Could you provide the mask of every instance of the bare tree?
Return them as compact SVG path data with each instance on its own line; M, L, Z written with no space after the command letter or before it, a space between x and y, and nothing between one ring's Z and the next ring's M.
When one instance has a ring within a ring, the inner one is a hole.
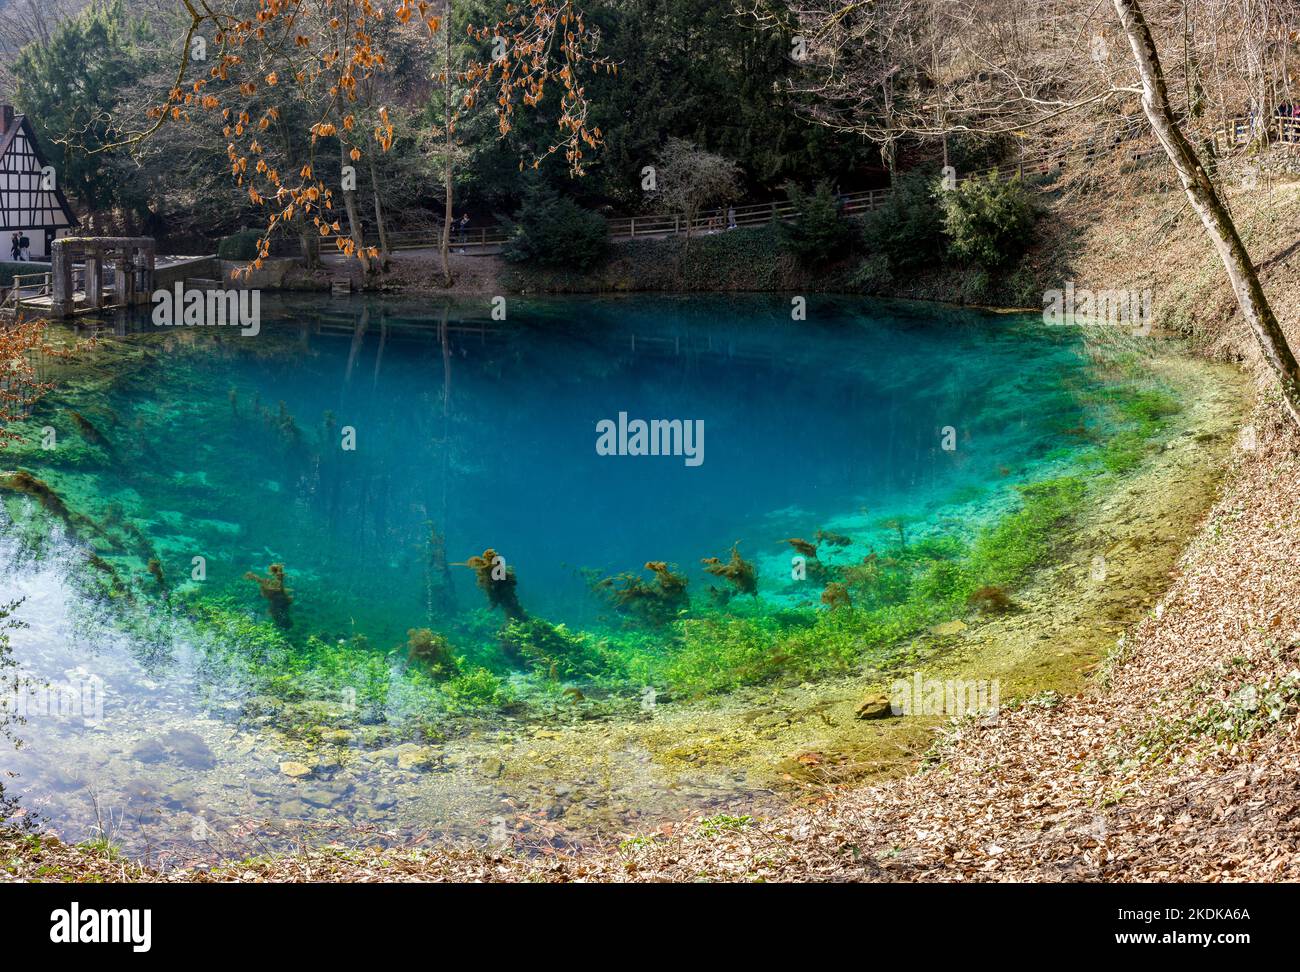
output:
M689 141L670 137L657 157L654 175L654 187L648 194L666 213L683 215L688 243L701 211L705 206L726 204L739 197L741 172L737 163L722 156L701 149Z
M1128 38L1141 81L1143 107L1152 129L1178 174L1190 202L1200 218L1223 263L1242 314L1254 334L1264 358L1276 377L1284 400L1294 420L1300 426L1300 369L1267 299L1255 267L1231 217L1222 202L1211 178L1181 129L1171 104L1156 44L1137 0L1113 0L1115 10Z
M1300 7L1275 0L1148 0L1164 28L1157 35L1135 0L1112 0L1112 5L1080 5L1069 0L1040 0L1028 6L1014 0L796 0L787 8L773 8L759 0L753 14L802 41L806 74L794 83L809 116L823 124L864 135L890 151L902 137L920 144L964 132L982 138L1007 137L1047 154L1063 155L1082 150L1089 159L1139 131L1141 118L1162 147L1223 262L1239 306L1277 380L1292 417L1300 424L1300 372L1205 158L1213 152L1215 129L1230 117L1249 111L1254 137L1265 138L1275 107L1289 90L1289 53L1300 26ZM1118 55L1110 40L1117 26L1133 57ZM1162 37L1166 47L1163 66L1157 41ZM1140 99L1141 114L1133 113L1134 95Z

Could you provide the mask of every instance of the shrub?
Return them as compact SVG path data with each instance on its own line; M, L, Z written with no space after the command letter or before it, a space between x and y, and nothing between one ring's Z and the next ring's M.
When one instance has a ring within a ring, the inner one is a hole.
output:
M240 229L234 233L221 239L218 244L217 253L218 257L223 260L240 261L252 261L259 256L258 242L262 235L257 230L249 229Z
M21 262L1 261L0 266L0 286L7 287L12 286L14 275L26 275L45 271L40 262Z
M945 258L946 241L944 237L943 212L936 198L935 185L930 174L917 170L902 177L883 205L870 213L864 218L862 234L865 249L873 255L882 254L888 262L888 267L892 274L906 274L940 262Z
M587 271L603 260L608 244L606 221L597 214L588 211L549 188L535 183L528 188L516 218L506 225L510 235L502 250L502 257L509 262L532 264L539 267L566 268Z
M792 184L787 185L787 194L799 215L793 221L778 223L778 233L782 246L807 266L821 266L843 258L856 245L858 233L854 225L841 214L839 202L827 182L821 182L811 195Z
M1001 269L1017 261L1030 244L1037 211L1019 177L1001 182L995 173L984 179L971 179L942 194L943 226L954 256L971 260L988 270Z

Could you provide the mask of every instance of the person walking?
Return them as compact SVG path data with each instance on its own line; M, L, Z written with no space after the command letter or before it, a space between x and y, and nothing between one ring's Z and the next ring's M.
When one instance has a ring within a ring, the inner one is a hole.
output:
M21 235L19 240L20 260L30 262L30 256L28 251L30 246L30 239L25 233Z
M11 259L16 262L20 260L21 249L20 246L20 234L16 231L12 234L11 247Z

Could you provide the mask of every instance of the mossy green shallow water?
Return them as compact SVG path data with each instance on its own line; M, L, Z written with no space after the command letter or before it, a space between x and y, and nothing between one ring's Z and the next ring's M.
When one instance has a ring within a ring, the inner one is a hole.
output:
M81 618L131 658L131 680L175 681L176 706L234 726L256 725L298 740L383 752L400 768L429 768L428 744L460 735L586 719L643 719L657 705L774 681L796 681L908 661L907 635L978 608L1001 610L1091 492L1154 449L1178 404L1144 369L1141 345L1087 348L1079 335L1019 321L831 300L812 308L817 324L793 329L775 301L572 301L515 308L509 326L492 328L475 309L433 313L383 305L336 310L288 304L256 342L192 331L108 338L60 375L61 384L5 456L8 556L29 565L60 560L65 548L47 538L57 518L81 545L71 576ZM705 481L676 463L608 474L647 459L615 456L593 465L594 423L623 409L645 417L703 418L709 433ZM322 806L377 809L366 795L315 792ZM351 427L361 444L359 468L335 442ZM164 744L159 759L185 765L183 748ZM806 580L791 579L792 556L802 551ZM206 579L190 580L192 557L205 557ZM591 518L602 491L624 495ZM474 564L496 545L509 562ZM36 781L56 819L65 807ZM58 448L39 447L46 428L56 429ZM939 445L947 427L958 433L951 453ZM331 771L308 767L324 788ZM807 466L791 476L781 459Z

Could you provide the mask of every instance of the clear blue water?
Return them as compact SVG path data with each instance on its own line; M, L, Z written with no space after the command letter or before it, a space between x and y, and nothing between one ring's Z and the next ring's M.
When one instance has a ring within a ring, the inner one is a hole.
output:
M79 836L94 828L89 793L137 810L157 804L180 814L263 813L291 819L328 813L411 829L448 826L454 811L431 797L433 782L355 775L333 802L303 803L276 766L292 748L235 705L215 713L202 653L167 629L126 635L107 615L124 610L165 616L175 605L211 602L264 621L268 606L246 575L282 563L293 593L292 638L348 639L361 634L380 655L405 643L409 628L431 627L486 664L500 666L491 616L468 568L450 565L451 591L444 590L438 542L453 565L493 547L517 574L519 599L530 614L577 628L614 630L622 624L589 581L666 560L688 576L694 605L711 583L700 558L726 556L733 543L758 566L759 604L816 611L821 587L791 582L789 537L811 538L820 529L850 536L845 562L889 546L898 517L913 532L971 533L1015 501L1014 485L1047 476L1086 448L1105 417L1095 408L1096 378L1078 332L1015 316L827 297L810 299L807 321L792 321L785 296L511 299L505 321L491 321L488 303L264 297L262 333L252 338L224 329L158 329L138 320L101 339L104 366L64 384L28 423L30 435L2 456L4 467L30 469L94 524L52 556L33 558L27 541L33 505L11 495L5 503L0 598L27 596L20 613L33 627L11 632L16 660L36 677L62 682L100 672L108 682L109 716L92 733L39 719L20 730L27 747L5 758L21 775L8 785ZM703 422L703 463L692 467L680 456L598 455L597 424L625 412L631 418ZM70 551L86 544L141 592L151 590L146 560L156 557L170 595L168 602L98 605L75 580ZM148 757L151 738L197 728L211 750L209 758ZM499 796L494 782L460 778L462 806L480 808ZM44 452L33 441L46 423L58 429L59 447ZM384 791L410 785L410 801L395 809ZM206 558L206 580L190 580L194 557ZM193 785L202 799L180 799L175 790ZM355 432L355 451L342 448L348 428Z
M156 363L86 413L110 440L123 440L118 468L93 473L95 492L108 492L153 540L166 577L184 582L194 556L206 557L208 590L231 587L257 604L256 590L242 575L282 561L296 595L294 614L319 629L399 642L408 628L430 624L430 529L443 534L448 560L459 563L491 546L518 572L520 599L530 612L570 623L590 622L601 609L578 570L609 575L659 559L680 565L702 585L701 557L724 556L735 540L746 557L789 559L782 541L856 514L865 526L900 510L918 510L1022 480L1070 442L1061 432L1089 420L1077 393L1084 366L1074 334L971 312L889 308L853 300L814 299L807 322L791 321L784 298L637 298L512 302L506 323L490 322L486 306L453 309L442 341L439 315L415 302L276 303L260 337L192 333L164 348ZM597 455L597 423L623 412L632 418L703 422L704 462L692 467L679 457ZM479 606L471 572L453 567L458 605ZM944 427L954 428L956 450L941 449ZM355 429L355 452L343 449L343 428ZM281 402L295 430L280 429Z

